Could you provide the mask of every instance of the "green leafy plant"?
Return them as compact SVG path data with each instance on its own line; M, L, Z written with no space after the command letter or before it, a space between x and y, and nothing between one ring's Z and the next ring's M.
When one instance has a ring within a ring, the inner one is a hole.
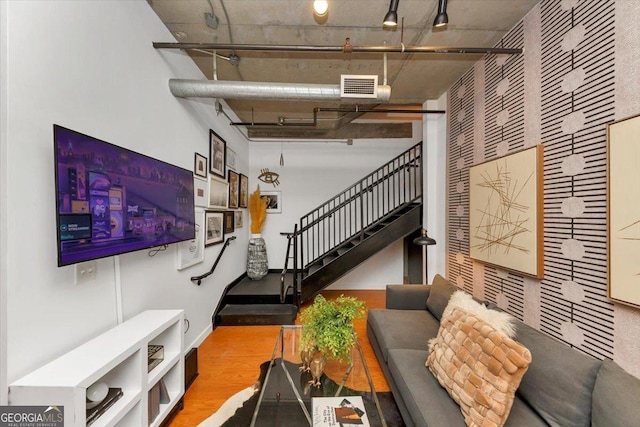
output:
M356 342L356 337L353 322L364 317L365 313L365 304L355 297L346 297L342 295L334 300L327 301L322 295L317 295L314 300L313 304L306 308L300 315L300 322L303 327L301 339L301 348L308 349L317 349L328 359L351 362L351 350Z

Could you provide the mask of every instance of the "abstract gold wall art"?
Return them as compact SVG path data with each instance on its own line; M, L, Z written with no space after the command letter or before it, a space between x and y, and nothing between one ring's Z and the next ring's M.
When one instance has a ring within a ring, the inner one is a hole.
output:
M469 170L469 191L470 257L479 261L539 278L543 278L543 215L542 210L543 188L543 146L539 145L504 157L473 166Z
M613 300L640 308L640 184L640 115L608 124L608 210L608 291L608 296Z

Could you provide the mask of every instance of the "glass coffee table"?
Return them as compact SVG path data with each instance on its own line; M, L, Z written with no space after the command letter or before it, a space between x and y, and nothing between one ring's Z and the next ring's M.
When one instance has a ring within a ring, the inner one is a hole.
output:
M358 340L352 351L352 363L327 361L318 387L311 385L312 378L310 373L301 370L302 363L299 352L299 346L302 326L295 326L282 326L261 388L250 426L266 427L313 426L313 412L312 405L314 398L332 397L331 403L352 410L352 401L358 403L362 400L367 420L371 426L387 426ZM322 401L316 398L316 406ZM355 409L361 417L360 409ZM326 403L327 399L321 402Z

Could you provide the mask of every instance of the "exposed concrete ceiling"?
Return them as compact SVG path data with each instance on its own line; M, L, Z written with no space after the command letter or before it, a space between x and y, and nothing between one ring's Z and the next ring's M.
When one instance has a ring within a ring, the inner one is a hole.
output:
M157 42L317 46L343 46L348 37L353 46L403 46L493 47L505 33L524 17L539 0L448 0L449 24L445 31L431 27L438 10L438 0L400 0L398 10L399 24L396 30L383 29L382 20L389 8L389 0L329 0L329 15L322 20L313 15L313 0L147 0L150 5L174 36L176 40L153 40ZM342 74L378 75L379 85L383 83L384 69L383 54L307 52L221 51L217 54L227 57L235 53L240 59L238 66L220 57L217 61L217 79L223 81L323 84L339 85ZM226 99L242 122L278 123L284 120L289 126L246 126L252 138L354 138L378 134L406 136L406 127L402 123L417 117L405 114L400 120L392 115L377 116L378 123L372 123L370 131L365 131L362 122L356 127L352 120L362 118L362 114L332 112L318 114L318 124L312 128L292 126L312 120L314 108L354 107L364 101L310 102ZM379 108L420 108L425 101L437 99L482 56L477 54L426 54L388 53L387 74L391 92L390 104L379 104ZM210 51L186 50L208 79L213 79L213 56ZM220 20L216 30L206 25L205 13L212 13ZM383 132L380 121L385 123ZM370 109L376 105L365 105Z

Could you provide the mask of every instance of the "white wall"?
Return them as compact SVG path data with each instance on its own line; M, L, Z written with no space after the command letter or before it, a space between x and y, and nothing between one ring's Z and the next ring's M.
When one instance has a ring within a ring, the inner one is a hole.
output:
M3 202L0 206L0 405L7 405L7 350L6 346L7 334L7 288L6 263L7 243L5 238L7 230L7 204ZM7 21L6 2L0 2L0 200L6 200L7 190L7 171L6 164L7 158L6 154L7 142L7 107L6 103L7 77Z
M122 310L126 320L145 308L184 308L191 327L184 338L186 347L205 336L211 326L211 318L224 286L243 273L248 228L240 229L239 238L225 252L227 262L198 288L188 277L208 271L223 245L207 248L204 263L181 272L175 269L175 246L151 258L143 251L119 256L120 272L115 271L115 257L98 260L97 278L92 284L73 285L74 266L57 268L52 124L58 124L192 170L195 150L208 157L208 129L213 128L238 153L238 171L248 173L248 144L222 115L217 117L211 103L175 99L168 90L168 78L202 78L202 74L184 52L158 51L152 47L152 41L173 41L172 37L145 1L2 1L2 65L7 68L7 83L2 79L2 116L8 114L0 135L5 151L1 151L2 207L0 218L2 225L2 287L6 282L8 318L7 343L7 375L10 382L116 324L117 310L116 281L120 282L122 290Z
M422 122L414 122L412 138L383 140L377 139L354 140L352 145L334 142L251 142L250 159L250 192L254 192L258 183L262 191L273 190L282 192L282 214L268 214L262 234L266 241L270 269L279 269L283 268L287 240L279 232L292 231L301 217L415 144L422 140ZM332 285L329 289L380 289L389 283L403 283L402 243L393 245L348 274ZM278 187L258 181L257 176L266 168L280 175ZM281 146L285 165L280 167Z

